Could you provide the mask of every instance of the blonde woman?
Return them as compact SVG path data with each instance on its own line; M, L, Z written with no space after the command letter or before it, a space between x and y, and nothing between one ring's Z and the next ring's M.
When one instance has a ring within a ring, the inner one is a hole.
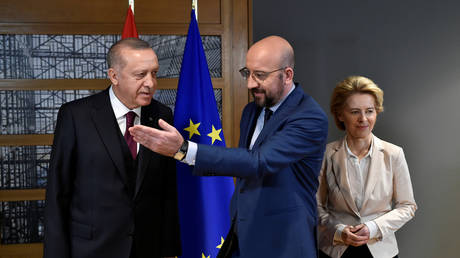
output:
M361 258L372 257L382 258L397 257L398 249L394 233L414 216L417 207L415 202L408 168L402 148L377 138L372 132L379 113L383 112L383 91L370 79L360 76L351 76L338 83L333 93L331 101L331 110L338 128L346 132L345 136L341 139L328 144L326 150L319 179L320 183L317 195L319 218L319 235L320 257L357 257Z

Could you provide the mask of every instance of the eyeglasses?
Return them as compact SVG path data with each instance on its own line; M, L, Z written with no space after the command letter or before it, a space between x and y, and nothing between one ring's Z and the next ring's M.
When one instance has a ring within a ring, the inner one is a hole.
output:
M244 80L248 80L249 76L252 76L253 79L258 82L262 82L267 79L270 74L274 72L286 69L286 67L281 68L271 71L267 72L261 71L255 71L251 72L248 68L244 67L239 70L239 71Z

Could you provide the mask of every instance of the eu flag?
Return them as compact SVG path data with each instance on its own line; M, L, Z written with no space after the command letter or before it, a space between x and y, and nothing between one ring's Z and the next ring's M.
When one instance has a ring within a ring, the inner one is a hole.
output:
M193 168L185 164L178 162L177 167L177 177L182 249L184 258L215 258L230 227L229 204L234 188L233 179L229 177L203 177L193 176L191 172ZM187 140L202 144L225 146L221 123L218 112L211 80L194 10L192 10L191 17L182 63L177 93L174 116L174 125L183 136Z

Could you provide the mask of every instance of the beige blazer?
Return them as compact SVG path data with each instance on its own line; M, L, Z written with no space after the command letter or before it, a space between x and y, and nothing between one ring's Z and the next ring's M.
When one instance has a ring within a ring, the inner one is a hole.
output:
M346 166L346 149L344 143L344 139L327 144L319 181L319 188L317 194L319 221L319 246L322 251L334 258L341 257L348 246L341 243L334 242L334 235L338 225L356 225L374 220L381 233L381 239L370 239L367 245L374 258L385 258L392 257L398 254L397 242L394 233L414 216L417 207L415 202L408 168L402 148L382 140L373 135L374 149L372 153L367 183L365 187L365 194L361 210L358 209L351 195Z

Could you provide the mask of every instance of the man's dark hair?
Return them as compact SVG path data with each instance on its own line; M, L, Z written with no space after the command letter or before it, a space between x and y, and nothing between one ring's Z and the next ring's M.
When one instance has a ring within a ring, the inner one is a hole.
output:
M121 49L126 48L135 49L133 50L151 49L150 45L145 41L138 38L126 38L121 40L120 40L113 44L110 48L107 55L107 62L108 68L112 68L116 65L120 65L122 68L124 65L124 60L121 58L120 53Z

